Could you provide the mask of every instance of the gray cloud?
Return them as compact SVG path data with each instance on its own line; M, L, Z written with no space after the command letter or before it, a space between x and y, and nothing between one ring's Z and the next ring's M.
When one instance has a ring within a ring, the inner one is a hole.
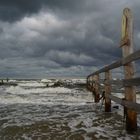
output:
M94 63L94 59L91 57L87 56L83 54L76 54L68 52L60 51L50 51L46 54L48 57L48 59L50 59L64 66L68 66L73 65L73 66L78 65L86 65L84 66L89 65L93 63Z
M119 48L121 29L121 18L123 7L130 7L134 13L135 33L135 44L137 44L136 49L139 49L140 29L139 11L140 5L139 0L121 0L117 1L109 0L104 1L100 0L77 0L73 1L65 0L45 0L29 0L31 1L23 0L1 0L0 3L0 64L0 76L19 77L26 77L63 76L85 76L97 69L118 59L121 55L121 48Z
M61 10L63 10L68 13L81 11L82 12L83 10L87 10L86 8L87 6L91 8L93 7L89 4L94 4L91 1L87 2L83 0L67 1L69 0L46 0L48 1L44 0L11 0L13 1L7 0L1 0L0 3L0 18L5 21L9 21L9 22L18 20L25 16L28 16L35 13L39 12L41 8L49 9L56 12L56 11L61 13Z

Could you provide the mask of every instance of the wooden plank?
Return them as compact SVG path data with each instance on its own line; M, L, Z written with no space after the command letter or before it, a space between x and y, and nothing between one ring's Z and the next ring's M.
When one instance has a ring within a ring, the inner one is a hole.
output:
M111 64L102 68L99 70L87 76L89 77L94 75L99 74L103 72L117 68L131 62L136 60L140 59L140 50L137 51L131 54L126 57L116 61L117 62L114 62Z
M105 72L105 112L111 112L111 101L108 97L109 94L110 96L111 92L111 85L107 83L110 79L111 81L111 75L110 71L106 71L108 72Z
M94 76L95 80L95 89L94 93L95 97L95 101L96 103L99 102L99 95L100 97L99 92L99 74L98 74Z
M123 17L122 24L126 24L123 26L125 26L123 30L122 28L122 33L124 37L124 38L121 39L126 41L128 41L121 44L123 44L122 49L122 53L124 58L128 56L133 53L133 23L131 10L127 8L125 8L123 12ZM126 130L129 131L136 131L137 127L137 116L136 112L131 110L128 107L126 110ZM135 103L136 101L136 94L135 87L131 86L125 86L125 100L130 101ZM133 63L128 63L124 65L124 75L125 79L130 79L134 77L134 68Z
M140 50L139 50L135 52L122 59L122 63L121 61L122 65L124 65L133 61L140 59Z
M115 96L111 95L109 95L109 98L117 103L122 105L134 111L134 110L138 112L140 112L140 104L128 101L123 100Z
M110 80L107 82L105 83L110 84L118 85L127 86L140 86L140 77L136 77L136 78L129 79L117 80Z
M101 74L99 73L105 72L112 69L117 68L121 66L122 66L122 60L119 60L115 62L107 66L106 66L99 70L91 74L92 75Z
M123 81L121 80L110 80L106 83L108 84L119 85L123 85Z
M106 85L107 84L120 85L128 87L126 86L140 86L140 77L136 77L136 78L129 79L117 80L112 80L106 81Z
M138 78L126 79L123 80L123 84L125 87L130 86L140 86L140 77L136 77Z

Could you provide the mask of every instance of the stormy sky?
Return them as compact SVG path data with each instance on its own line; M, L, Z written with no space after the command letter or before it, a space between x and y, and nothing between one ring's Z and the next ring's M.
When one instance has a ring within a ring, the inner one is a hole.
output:
M119 48L121 31L121 22L122 12L125 7L129 7L133 11L134 19L134 38L135 50L140 48L139 42L140 38L140 20L139 16L140 8L140 0L76 0L7 0L0 0L0 77L27 78L36 78L59 77L83 77L111 62L117 60L121 55L121 48ZM115 71L119 73L121 71L117 70Z

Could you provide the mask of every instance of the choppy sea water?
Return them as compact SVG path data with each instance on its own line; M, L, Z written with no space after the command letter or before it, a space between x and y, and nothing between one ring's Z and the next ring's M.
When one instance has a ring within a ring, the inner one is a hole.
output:
M42 80L29 80L27 81L20 80L11 82L18 84L16 86L8 85L4 85L0 87L0 140L131 140L135 140L140 139L139 131L132 135L127 134L125 130L125 125L123 121L123 116L119 115L122 109L119 105L119 109L113 109L112 113L105 113L101 103L96 104L93 102L93 98L92 93L88 92L85 87L79 86L75 86L73 85L86 82L83 80L65 80L63 81L65 84L58 86L52 86L54 81Z

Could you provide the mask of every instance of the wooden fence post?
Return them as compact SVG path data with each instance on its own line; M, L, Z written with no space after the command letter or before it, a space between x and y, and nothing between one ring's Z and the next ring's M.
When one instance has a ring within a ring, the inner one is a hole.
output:
M96 103L99 102L100 94L100 87L99 78L99 74L95 75L95 82L96 80L95 85L95 101Z
M88 89L91 90L90 87L90 77L88 77Z
M99 92L99 74L95 75L94 79L95 77L95 94L94 92L95 96L95 101L96 103L99 102L100 95Z
M95 87L95 76L92 76L92 91L94 95Z
M95 80L96 82L95 75L93 75L92 78L92 91L91 89L92 93L92 94L94 98L94 102L96 102L95 97L96 92L95 89L95 85L96 87L95 82L96 84Z
M89 91L89 77L87 77L86 82L86 87Z
M111 75L110 71L106 71L105 74L105 112L111 112L111 98L110 100L109 96L111 93L111 84L109 82L111 79Z
M133 23L131 10L127 8L126 7L123 11L122 26L122 37L121 44L123 55L123 57L126 57L132 53L133 53ZM134 111L128 108L126 110L126 130L129 131L136 131L137 129L137 113ZM125 86L125 100L133 102L136 102L136 94L135 87L133 86ZM125 79L130 79L134 77L134 64L132 62L125 65L124 66L124 71Z

